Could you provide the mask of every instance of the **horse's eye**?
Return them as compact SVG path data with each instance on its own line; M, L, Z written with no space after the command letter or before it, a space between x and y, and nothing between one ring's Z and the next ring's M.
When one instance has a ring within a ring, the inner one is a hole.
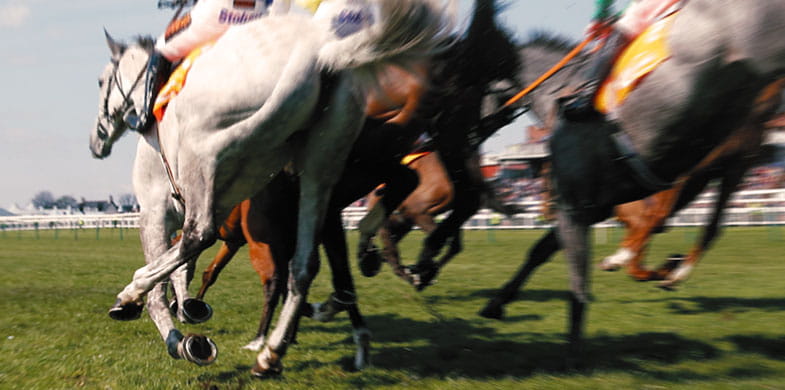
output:
M102 88L104 84L104 82L101 78L100 80L99 78L98 83L99 88Z

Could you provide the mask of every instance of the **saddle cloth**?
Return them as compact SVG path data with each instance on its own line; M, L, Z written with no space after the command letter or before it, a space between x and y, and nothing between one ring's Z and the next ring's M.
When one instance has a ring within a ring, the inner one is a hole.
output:
M607 114L620 106L628 96L645 78L649 74L670 57L671 53L667 41L676 13L652 24L629 45L623 51L616 61L609 75L603 82L595 98L594 104L598 112Z
M167 83L160 90L156 98L153 109L153 113L159 123L162 120L169 102L181 91L185 84L187 76L194 62L200 55L211 47L213 43L209 43L194 50L187 56L186 56L171 74Z

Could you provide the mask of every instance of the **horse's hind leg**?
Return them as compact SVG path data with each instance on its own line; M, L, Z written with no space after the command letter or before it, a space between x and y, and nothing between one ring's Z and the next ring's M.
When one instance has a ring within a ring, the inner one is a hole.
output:
M555 229L551 229L542 237L536 243L529 252L526 261L521 267L513 278L505 284L502 288L486 305L479 313L482 316L487 318L500 319L504 317L504 305L514 300L522 286L534 270L551 259L553 254L561 248Z
M664 289L674 289L676 285L686 280L689 276L697 263L705 252L710 246L719 233L720 226L720 222L723 216L725 207L730 198L738 187L749 164L750 163L741 161L740 162L728 164L728 167L721 181L720 190L714 205L712 216L709 222L704 228L699 241L693 247L686 258L675 269L664 267L658 271L664 279L658 286Z
M202 277L202 284L196 296L196 299L203 300L206 293L210 287L214 284L222 270L231 260L242 245L231 242L224 242L219 249L215 257L211 263L204 271Z
M348 77L338 79L330 92L330 98L321 114L320 119L308 132L304 147L298 150L295 161L301 173L296 247L290 269L292 282L277 325L264 349L257 357L252 373L258 376L281 372L282 368L281 360L293 335L297 317L307 298L308 291L318 268L318 252L316 246L329 205L332 192L345 165L349 151L361 128L364 115L363 106L354 92L354 86ZM328 151L323 145L331 145Z
M264 299L259 327L255 339L242 348L250 350L259 351L263 345L272 320L273 315L279 300L281 294L283 282L287 277L280 278L281 271L287 266L277 267L270 245L259 242L254 242L253 239L249 241L249 249L251 261L253 267L259 276L264 289ZM288 259L288 254L283 258Z

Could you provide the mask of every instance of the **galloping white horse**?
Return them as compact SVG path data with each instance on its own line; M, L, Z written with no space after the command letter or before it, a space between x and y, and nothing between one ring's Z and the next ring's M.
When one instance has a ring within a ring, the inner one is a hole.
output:
M107 65L99 80L101 87L101 100L99 106L99 118L90 136L90 149L95 158L105 158L110 155L114 143L123 136L131 123L136 123L136 108L141 109L144 94L142 80L147 62L154 45L154 39L141 37L135 43L128 46L115 41L107 32L107 42L112 55L111 63ZM141 207L140 218L140 235L145 261L150 263L169 249L176 231L183 226L182 209L172 196L166 172L159 154L157 132L151 131L146 133L139 139L134 167L134 189ZM175 359L182 358L200 365L211 364L217 355L217 346L207 337L194 334L184 335L175 327L170 315L169 304L166 297L167 282L161 281L150 291L147 301L148 313L166 344L168 353ZM210 318L211 309L203 302L190 299L188 293L188 273L193 273L194 261L187 265L183 265L169 276L178 302L177 315L181 322L200 323ZM119 311L110 313L118 320L130 320L138 318L141 312L128 312ZM191 308L190 312L205 313L199 319L189 315L185 307Z
M148 253L147 236L162 236L171 229L166 214L182 214L182 240L135 272L133 281L119 294L112 317L134 318L140 310L143 296L180 266L196 256L216 240L215 221L223 221L235 204L259 191L288 162L293 162L301 180L297 246L292 265L293 282L277 328L257 361L254 373L280 372L280 364L297 310L304 301L314 273L314 248L332 187L339 177L349 149L363 122L365 93L375 86L375 70L384 65L424 59L437 52L448 42L452 26L450 15L441 0L377 0L379 16L373 25L343 39L336 38L325 26L302 14L261 19L231 30L194 64L187 83L178 97L170 103L167 114L159 126L160 139L148 136L140 141L136 160L153 161L148 154L161 152L168 158L175 184L183 196L185 209L170 201L161 202L161 193L168 193L168 188L161 188L160 170L136 164L134 171L134 184L142 208L162 208L141 219L143 244ZM132 114L141 91L135 78L141 70L129 70L135 55L144 56L144 49L125 55L126 61L115 60L104 73L96 134L112 142L108 129L119 126ZM94 154L102 156L104 147L99 139L91 142ZM455 9L454 0L447 0L447 7Z

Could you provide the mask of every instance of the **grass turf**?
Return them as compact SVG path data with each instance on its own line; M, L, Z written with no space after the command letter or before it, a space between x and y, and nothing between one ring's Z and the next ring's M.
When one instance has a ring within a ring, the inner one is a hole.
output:
M363 388L470 389L522 388L536 389L785 389L785 282L782 278L785 256L785 228L728 228L689 281L674 292L662 291L649 284L634 282L621 273L592 272L594 301L588 310L586 368L579 371L563 370L567 318L565 262L560 255L537 271L516 301L507 306L507 316L502 322L482 318L475 314L520 265L525 251L543 231L465 231L465 250L444 269L437 283L420 294L385 270L373 279L355 275L361 308L373 333L372 367L358 373L351 370L354 352L349 321L344 313L327 325L303 319L298 343L288 350L283 377L262 381L251 378L249 371L256 354L239 348L254 336L260 315L261 287L248 262L247 251L241 250L206 297L216 311L213 319L201 325L177 325L184 332L199 332L214 338L220 350L217 362L205 368L169 357L149 317L127 323L111 321L105 312L142 260L136 231L89 231L0 232L0 353L0 389L334 389ZM657 237L650 250L650 263L658 262L672 252L686 252L696 234L694 229L677 229ZM613 251L621 230L597 231L593 263ZM320 301L330 293L329 269L325 263L310 293L311 301ZM416 231L402 244L402 255L410 262L415 258L423 235ZM216 251L216 246L201 256L193 292L198 286L199 275ZM349 234L351 249L357 236Z

